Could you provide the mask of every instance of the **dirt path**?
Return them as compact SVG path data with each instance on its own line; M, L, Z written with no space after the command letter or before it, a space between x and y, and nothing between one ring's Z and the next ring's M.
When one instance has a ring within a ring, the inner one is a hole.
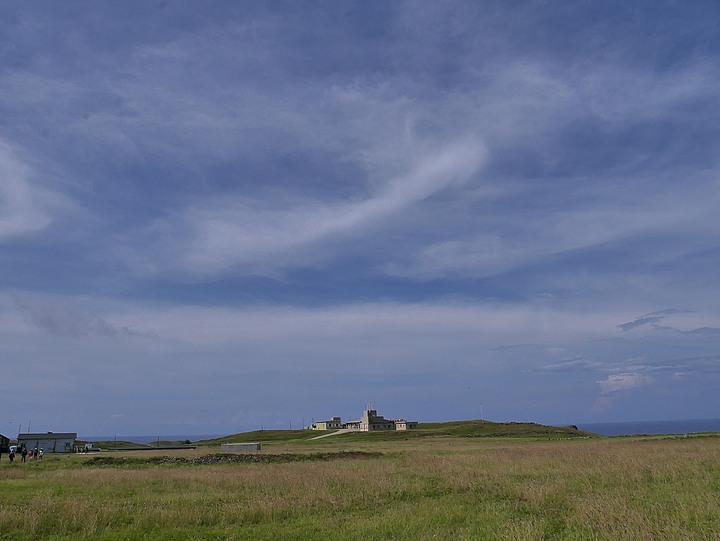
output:
M354 429L341 429L331 433L309 438L309 440L315 440L337 435L354 432L358 432L358 430Z

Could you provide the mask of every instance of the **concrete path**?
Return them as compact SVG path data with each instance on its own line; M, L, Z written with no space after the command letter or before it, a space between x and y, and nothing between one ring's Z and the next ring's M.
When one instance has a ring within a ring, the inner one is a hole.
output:
M310 440L315 440L337 435L354 432L358 432L358 430L354 429L340 429L336 431L328 434L324 434L314 437L308 439Z

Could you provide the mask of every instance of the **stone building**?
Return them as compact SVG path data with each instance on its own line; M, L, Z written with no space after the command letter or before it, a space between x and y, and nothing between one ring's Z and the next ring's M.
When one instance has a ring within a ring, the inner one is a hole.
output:
M382 416L378 414L376 410L369 407L365 409L361 418L357 420L353 420L342 423L341 417L333 417L331 421L323 421L317 422L313 425L313 429L318 430L341 429L345 429L361 431L381 431L404 430L417 429L418 423L414 421L408 421L404 419L386 419Z

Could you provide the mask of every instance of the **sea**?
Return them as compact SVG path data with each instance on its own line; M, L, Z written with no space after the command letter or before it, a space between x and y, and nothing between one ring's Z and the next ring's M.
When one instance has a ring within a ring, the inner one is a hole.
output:
M640 435L649 434L657 435L694 433L707 432L720 432L720 419L688 419L686 420L644 421L614 422L612 423L585 423L575 424L579 429L606 436Z
M90 436L78 435L78 440L87 442L110 441L124 441L142 444L152 443L157 441L170 442L181 442L187 440L194 442L218 438L226 436L228 434L204 434L196 435L156 435L152 436L144 435L123 435L101 436Z

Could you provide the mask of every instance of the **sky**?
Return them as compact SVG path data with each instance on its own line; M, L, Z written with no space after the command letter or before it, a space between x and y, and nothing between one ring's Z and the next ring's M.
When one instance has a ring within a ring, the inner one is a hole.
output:
M720 5L712 1L317 1L235 1L0 2L0 432L71 431L87 434L227 434L260 428L298 428L336 415L356 420L369 402L384 416L425 422L470 419L560 424L720 417L720 212Z

